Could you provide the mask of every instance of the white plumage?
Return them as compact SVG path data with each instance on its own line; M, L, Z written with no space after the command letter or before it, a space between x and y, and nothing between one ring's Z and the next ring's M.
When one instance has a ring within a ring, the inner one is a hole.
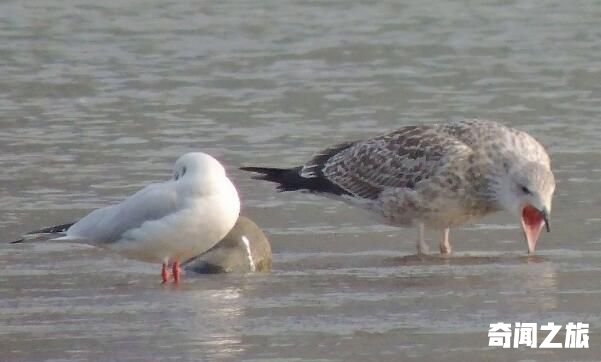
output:
M219 162L208 154L197 152L184 154L175 163L173 177L168 181L149 185L117 204L93 211L71 226L65 225L40 230L31 234L63 232L66 227L66 235L54 240L59 240L83 242L111 249L131 258L152 262L163 262L163 279L165 279L165 266L174 264L174 279L179 277L179 261L185 261L206 251L215 245L231 230L239 216L240 201L235 187L226 175L225 170Z
M175 165L173 178L165 182L149 185L118 204L93 211L69 228L63 239L76 239L102 245L132 258L155 262L183 260L193 257L209 249L228 233L237 220L241 208L236 188L228 178L222 165L214 158L205 153L187 153L178 159Z

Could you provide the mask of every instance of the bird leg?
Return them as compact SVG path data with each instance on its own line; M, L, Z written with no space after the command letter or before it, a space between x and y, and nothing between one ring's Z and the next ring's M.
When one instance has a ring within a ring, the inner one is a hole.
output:
M440 251L441 255L447 256L451 254L452 249L449 240L449 233L450 229L446 227L443 231L443 235L440 244Z
M161 274L162 278L162 282L163 284L167 283L169 277L169 273L167 267L168 266L167 262L163 262L162 267Z
M175 284L179 283L181 272L179 261L175 261L173 264L172 269L172 273L174 281Z
M429 248L425 241L425 235L424 224L420 223L418 226L418 231L417 250L417 254L420 255L427 255L429 252Z

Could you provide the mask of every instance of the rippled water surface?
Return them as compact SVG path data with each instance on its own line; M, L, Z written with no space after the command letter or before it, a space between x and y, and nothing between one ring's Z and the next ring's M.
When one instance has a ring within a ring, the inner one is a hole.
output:
M601 93L601 4L594 2L541 1L200 1L48 1L41 2L7 1L0 3L0 229L2 241L39 227L74 220L94 208L110 204L150 182L167 179L174 159L188 150L204 150L221 159L243 196L244 212L264 228L274 246L274 270L271 274L188 277L180 287L160 286L158 266L125 259L91 247L53 243L0 245L0 353L2 361L128 360L287 361L599 361L601 354L601 193L601 123L598 118ZM550 149L558 182L550 234L544 234L535 257L527 257L519 228L510 215L498 214L452 232L454 258L413 258L415 230L390 228L377 224L360 211L331 200L300 194L276 194L271 185L259 183L237 169L241 165L289 166L300 163L317 150L335 142L373 135L406 124L432 122L464 116L498 119L536 135ZM497 349L487 347L490 322L589 322L591 347L586 350Z

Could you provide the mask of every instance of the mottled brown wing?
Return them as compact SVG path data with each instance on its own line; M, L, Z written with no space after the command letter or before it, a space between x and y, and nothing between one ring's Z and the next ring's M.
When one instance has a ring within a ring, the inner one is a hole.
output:
M437 132L436 126L407 126L391 133L363 141L343 144L327 149L335 152L322 152L305 165L302 172L307 169L316 177L324 177L337 186L356 196L369 199L375 199L384 189L392 187L400 187L414 189L416 184L431 177L440 172L446 167L447 161L470 153L471 149L454 137Z

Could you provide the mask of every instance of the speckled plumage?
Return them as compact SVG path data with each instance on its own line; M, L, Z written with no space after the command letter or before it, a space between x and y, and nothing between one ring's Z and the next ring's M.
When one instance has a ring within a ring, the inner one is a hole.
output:
M316 155L301 167L284 170L259 168L243 168L252 171L262 173L258 178L280 183L279 190L306 190L317 193L326 193L375 212L389 224L402 226L419 225L442 230L459 225L492 212L508 207L504 204L503 193L516 191L514 185L509 185L507 179L515 179L540 190L549 204L555 185L549 158L543 146L527 133L490 121L470 119L434 125L406 126L387 134L355 142L347 142L328 148Z

